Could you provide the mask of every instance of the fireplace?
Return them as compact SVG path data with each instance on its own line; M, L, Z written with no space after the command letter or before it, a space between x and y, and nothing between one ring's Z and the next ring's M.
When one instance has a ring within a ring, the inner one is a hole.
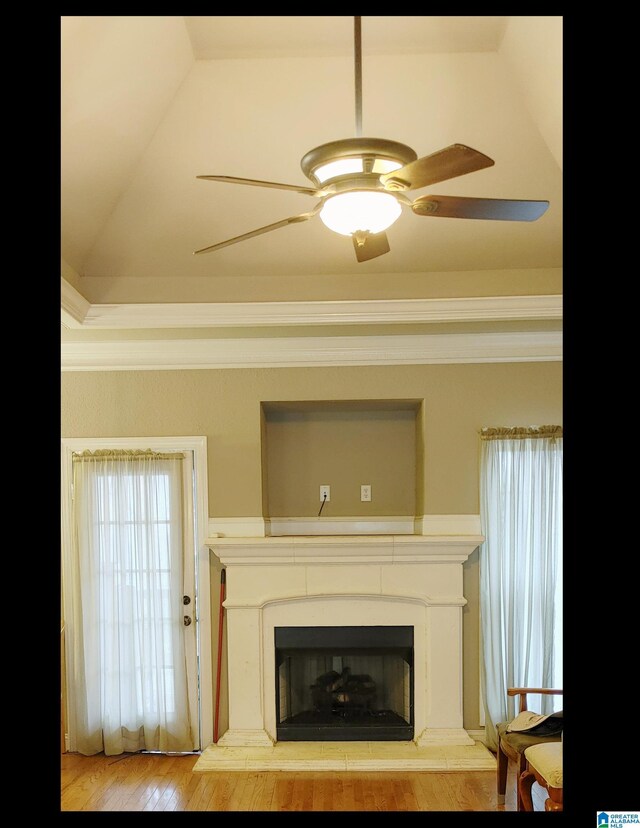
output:
M463 727L462 692L462 653L463 563L483 539L464 516L430 517L441 532L432 535L244 537L215 538L209 543L226 568L227 596L225 601L228 643L229 728L217 743L223 746L273 746L275 742L288 740L361 741L412 739L418 745L474 745ZM399 717L386 733L382 724L377 736L370 735L374 727L366 726L366 735L353 735L367 717L369 726L379 711L390 711ZM379 652L351 653L361 647L360 631L373 629ZM317 719L323 711L322 735L313 734L314 721L298 722L302 713ZM396 675L395 690L389 690L380 671ZM409 630L396 640L379 638L398 630ZM313 636L342 636L319 645ZM325 651L319 661L317 648Z
M412 740L414 735L413 646L414 632L412 626L315 626L311 627L274 627L275 669L276 732L278 741L375 741Z

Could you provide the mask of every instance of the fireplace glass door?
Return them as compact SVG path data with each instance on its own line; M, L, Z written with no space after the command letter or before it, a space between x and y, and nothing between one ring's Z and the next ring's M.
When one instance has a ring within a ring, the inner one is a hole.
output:
M413 626L350 626L346 627L275 627L277 740L291 740L411 740L414 734L413 697Z

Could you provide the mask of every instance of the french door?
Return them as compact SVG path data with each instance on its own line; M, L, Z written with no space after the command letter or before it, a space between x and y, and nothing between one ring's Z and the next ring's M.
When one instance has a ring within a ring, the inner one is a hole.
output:
M113 449L74 453L70 509L71 541L64 550L64 609L66 626L69 750L90 754L103 750L109 754L140 750L183 752L200 749L195 526L193 452L169 453Z

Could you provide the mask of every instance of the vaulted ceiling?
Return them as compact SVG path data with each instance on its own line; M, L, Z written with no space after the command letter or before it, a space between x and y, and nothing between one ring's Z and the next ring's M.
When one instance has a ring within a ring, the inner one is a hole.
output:
M62 73L61 80L62 153L61 158L63 276L91 303L233 302L392 298L557 292L562 264L562 18L542 16L482 17L362 17L363 135L405 142L421 157L454 143L464 143L494 158L495 166L414 192L510 199L549 199L550 209L536 222L481 221L417 216L407 208L387 233L392 251L368 262L357 263L350 240L328 230L318 217L197 257L192 251L310 209L316 200L300 193L197 180L196 175L217 174L309 185L299 166L305 152L325 142L354 136L353 17L302 17L64 16L61 20ZM450 273L452 292L443 287Z

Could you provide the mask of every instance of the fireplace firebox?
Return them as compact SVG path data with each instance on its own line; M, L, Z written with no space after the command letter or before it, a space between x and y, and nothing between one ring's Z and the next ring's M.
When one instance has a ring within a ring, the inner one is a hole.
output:
M318 740L327 741L375 741L412 740L414 735L414 628L410 626L315 626L311 627L275 627L275 682L277 740L282 741Z

